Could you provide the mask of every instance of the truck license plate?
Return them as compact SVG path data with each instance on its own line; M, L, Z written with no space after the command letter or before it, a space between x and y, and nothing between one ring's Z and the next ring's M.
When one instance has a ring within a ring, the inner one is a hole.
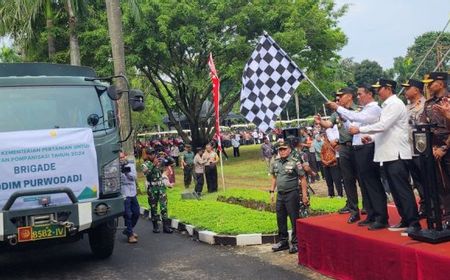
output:
M64 226L56 225L48 225L44 226L34 226L22 227L18 228L18 242L25 242L45 239L60 238L66 236L66 229Z

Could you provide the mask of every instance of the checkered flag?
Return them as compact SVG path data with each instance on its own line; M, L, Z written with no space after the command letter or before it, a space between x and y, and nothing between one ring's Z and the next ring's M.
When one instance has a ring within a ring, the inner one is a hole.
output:
M303 73L297 66L277 44L269 35L264 35L255 49L252 54L244 69L242 80L243 84L240 97L241 101L241 105L240 109L245 118L256 125L261 131L266 132L269 128L273 129L277 118L281 113L290 99L292 94L298 86L304 77Z

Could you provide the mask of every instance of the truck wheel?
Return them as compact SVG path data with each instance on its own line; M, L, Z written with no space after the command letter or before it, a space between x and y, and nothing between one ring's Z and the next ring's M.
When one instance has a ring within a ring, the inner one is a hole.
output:
M113 252L115 239L116 226L115 219L104 223L90 230L89 234L89 242L92 253L98 258L104 259L110 257Z

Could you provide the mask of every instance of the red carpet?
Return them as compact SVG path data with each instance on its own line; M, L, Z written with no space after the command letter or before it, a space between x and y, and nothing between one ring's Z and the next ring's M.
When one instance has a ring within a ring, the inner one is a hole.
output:
M374 232L368 231L366 227L346 224L347 215L333 214L297 220L299 255L299 263L323 274L338 279L362 279L366 280L397 279L412 280L416 279L437 280L450 280L450 242L434 245L420 242L401 236L399 232L391 232L386 229ZM388 207L391 224L397 223L400 219L395 207ZM426 225L423 220L422 226Z

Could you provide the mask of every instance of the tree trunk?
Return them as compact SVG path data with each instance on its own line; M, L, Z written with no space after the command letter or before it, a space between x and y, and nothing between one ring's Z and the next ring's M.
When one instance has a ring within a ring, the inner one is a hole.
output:
M54 27L52 19L47 19L46 24L47 33L48 51L48 55L49 59L52 59L56 52L55 46L55 42L53 34L53 27Z
M77 33L76 34L76 29L77 19L74 12L71 0L66 1L66 8L69 16L68 25L69 23L70 43L70 64L73 65L81 65L80 50Z
M122 15L120 7L120 0L105 0L106 4L107 15L109 35L111 40L112 54L114 65L114 71L115 75L124 75L125 77L126 72L122 24ZM128 102L128 93L126 92L118 102L119 114L119 121L122 138L126 137L130 132L130 118ZM133 155L133 140L131 136L123 145L124 150L128 155ZM121 91L127 90L126 84L123 79L118 79L117 88Z
M48 51L48 55L50 60L52 59L56 52L55 45L55 41L53 31L54 24L53 23L53 11L52 4L50 0L46 0L45 5L46 28L47 33Z

